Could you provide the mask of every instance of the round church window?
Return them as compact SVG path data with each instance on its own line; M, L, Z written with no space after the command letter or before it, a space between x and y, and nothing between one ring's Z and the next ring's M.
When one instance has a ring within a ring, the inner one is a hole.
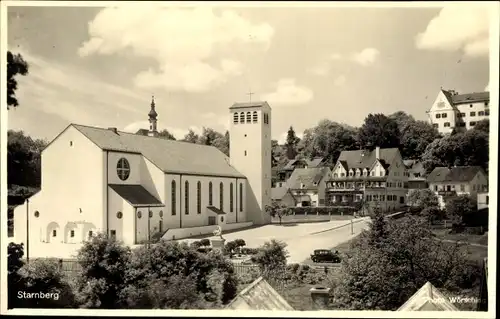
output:
M122 212L117 212L117 218L120 219L121 219L123 215Z
M130 174L130 165L127 159L123 158L120 158L117 164L117 174L120 179L124 181L127 180Z
M142 215L141 211L139 211L137 212L137 216L139 219L143 216Z
M39 215L39 211L35 211L34 214L35 217L38 218L40 214Z
M159 211L159 217L163 217L163 211Z

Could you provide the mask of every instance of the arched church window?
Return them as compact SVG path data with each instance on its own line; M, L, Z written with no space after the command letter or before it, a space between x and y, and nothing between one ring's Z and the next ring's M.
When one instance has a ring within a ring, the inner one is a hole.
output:
M197 213L200 214L201 214L201 183L199 180L197 183Z
M233 120L234 124L237 124L238 122L238 113L234 113Z
M117 164L117 173L119 178L123 181L127 180L130 174L130 165L127 159L123 158L120 158Z
M233 183L230 183L230 212L233 212L234 210L234 190Z
M123 215L122 212L117 212L117 218L120 219L124 216Z
M185 181L185 198L185 214L188 215L189 213L189 182L187 181Z
M142 212L140 211L137 212L137 217L140 219L142 216Z
M162 218L163 216L163 212L161 209L159 212L159 217Z
M34 214L35 217L38 218L40 214L39 215L39 211L35 211Z
M209 205L212 206L213 204L213 186L212 182L209 182Z
M241 182L240 184L239 196L239 200L240 212L244 211L243 210L243 185Z
M153 211L149 210L149 218L152 218L153 216Z
M172 180L171 185L171 212L172 216L176 215L176 181L174 180Z
M251 112L247 112L246 115L246 121L247 123L251 123Z
M253 123L257 123L258 121L258 115L257 111L253 111Z
M245 117L244 112L241 112L240 115L240 123L243 123L244 125L245 121Z
M220 182L220 187L218 188L220 188L219 192L220 196L220 210L224 210L223 199L223 184L224 183Z

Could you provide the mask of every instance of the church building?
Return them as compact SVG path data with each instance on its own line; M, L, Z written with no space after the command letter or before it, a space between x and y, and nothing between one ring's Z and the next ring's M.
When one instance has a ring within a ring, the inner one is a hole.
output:
M264 209L271 202L271 109L267 102L237 103L230 107L230 158L215 147L165 139L158 137L157 124L157 114L153 99L149 115L150 128L146 135L121 132L114 128L102 128L71 124L52 140L42 152L42 177L41 190L14 210L14 235L16 243L29 243L30 256L50 257L60 255L62 251L76 251L82 243L102 231L128 245L138 245L155 238L173 240L212 233L218 225L225 231L271 222Z

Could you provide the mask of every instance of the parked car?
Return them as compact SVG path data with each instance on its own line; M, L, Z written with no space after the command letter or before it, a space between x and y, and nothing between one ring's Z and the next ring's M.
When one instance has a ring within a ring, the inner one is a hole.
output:
M333 263L339 263L341 260L338 251L334 251L326 249L316 249L318 250L314 250L313 254L311 254L311 260L316 263L321 263L319 262L328 263L326 262Z

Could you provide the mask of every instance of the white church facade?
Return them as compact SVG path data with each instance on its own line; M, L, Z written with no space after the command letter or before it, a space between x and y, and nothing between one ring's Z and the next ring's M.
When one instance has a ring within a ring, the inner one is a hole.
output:
M165 139L157 137L157 117L153 101L149 116L150 126L148 136L122 132L114 128L101 128L72 124L65 128L42 152L42 177L41 190L14 210L14 231L15 243L25 243L29 240L30 256L48 257L61 255L63 251L76 251L82 243L102 231L128 245L142 244L156 235L167 241L212 233L218 225L225 231L271 222L264 209L271 201L271 109L266 102L246 103L237 103L230 107L230 158L215 147ZM251 115L251 120L247 120L247 114Z

